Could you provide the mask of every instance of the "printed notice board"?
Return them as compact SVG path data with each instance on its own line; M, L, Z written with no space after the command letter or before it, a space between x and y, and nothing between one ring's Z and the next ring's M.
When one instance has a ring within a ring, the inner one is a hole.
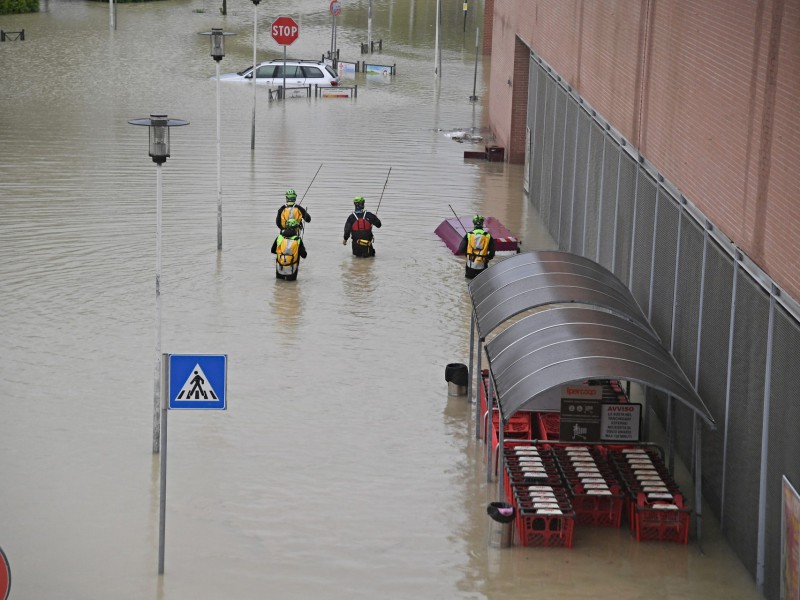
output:
M602 441L634 442L640 440L641 409L643 405L635 403L604 403L601 407L600 437Z

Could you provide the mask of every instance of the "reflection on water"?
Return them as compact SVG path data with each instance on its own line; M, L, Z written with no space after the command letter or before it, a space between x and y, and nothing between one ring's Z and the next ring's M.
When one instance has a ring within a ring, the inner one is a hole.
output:
M254 6L229 3L228 17L219 16L219 0L176 0L118 5L117 31L109 31L108 4L66 0L43 3L42 14L3 16L3 30L26 30L25 43L0 43L0 250L3 416L0 426L0 506L0 544L11 560L14 598L347 598L529 598L535 589L550 598L599 597L598 578L617 593L605 597L669 597L703 597L710 580L729 597L751 597L749 579L715 556L698 561L692 547L632 546L624 530L591 532L572 552L491 547L485 506L497 493L485 482L483 446L474 441L471 404L446 395L445 364L468 361L469 309L463 258L453 256L433 232L452 212L492 214L520 236L526 249L552 248L552 241L522 196L521 166L463 160L464 147L441 131L485 131L485 69L479 68L478 102L473 103L474 37L483 3L470 3L465 33L461 3L442 3L442 78L433 77L435 0L374 0L373 39L383 39L383 53L365 57L367 2L347 3L337 24L341 58L397 65L397 77L377 84L357 75L358 98L269 101L266 90L257 90L256 147L251 151L252 88L221 85L223 250L216 250L216 87L207 38L196 34L220 26L229 31L222 71L238 70L252 61ZM171 134L171 156L163 168L163 351L177 353L228 353L228 411L179 411L170 414L165 576L157 578L158 464L151 452L153 370L156 170L148 155L145 131L126 122L154 112L191 121ZM266 32L277 15L297 15L302 35L287 51L290 57L316 58L329 48L331 19L326 4L313 0L270 0L257 8L259 61L283 55ZM323 163L303 203L314 216L303 237L309 251L295 283L274 278L274 217L287 188L304 189ZM383 195L375 259L355 260L340 239L355 195L366 195L368 210Z

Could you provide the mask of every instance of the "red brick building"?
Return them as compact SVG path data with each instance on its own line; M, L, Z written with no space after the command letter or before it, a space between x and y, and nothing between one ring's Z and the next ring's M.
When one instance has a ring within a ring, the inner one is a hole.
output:
M539 55L695 204L716 225L795 299L800 299L800 99L800 0L513 0L486 0L483 51L491 55L490 122L498 144L505 147L507 161L521 163L524 159L529 49Z

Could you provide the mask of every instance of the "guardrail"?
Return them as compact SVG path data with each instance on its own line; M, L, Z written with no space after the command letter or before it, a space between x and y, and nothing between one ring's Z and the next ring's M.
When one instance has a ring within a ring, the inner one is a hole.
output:
M24 29L20 31L8 32L0 30L0 43L7 40L12 41L25 41L25 34Z
M315 96L324 98L345 97L356 98L358 85L348 86L323 86L315 85Z

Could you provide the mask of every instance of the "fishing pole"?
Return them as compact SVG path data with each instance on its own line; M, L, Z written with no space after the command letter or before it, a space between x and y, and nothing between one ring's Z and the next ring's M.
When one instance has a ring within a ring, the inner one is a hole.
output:
M392 166L391 168L390 166L388 174L387 172L387 177L382 190L378 205L376 209L375 214L377 215L378 210L379 210L382 199L391 172Z
M309 185L301 198L301 200L296 204L301 204L306 195L314 181L317 175L321 169L323 165L321 162L320 166L309 184Z
M463 224L460 218L455 212L451 205L449 203L448 205L456 218L457 219L459 224L464 231L466 236L468 233L463 225Z

